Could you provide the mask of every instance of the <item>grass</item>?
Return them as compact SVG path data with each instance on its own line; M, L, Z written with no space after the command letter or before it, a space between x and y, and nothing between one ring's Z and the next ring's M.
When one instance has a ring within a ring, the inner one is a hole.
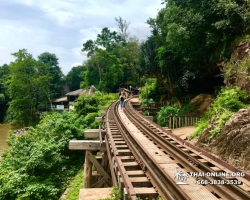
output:
M80 189L83 188L83 168L81 168L77 173L75 177L71 182L69 186L69 192L68 190L67 196L65 200L74 200L78 199Z

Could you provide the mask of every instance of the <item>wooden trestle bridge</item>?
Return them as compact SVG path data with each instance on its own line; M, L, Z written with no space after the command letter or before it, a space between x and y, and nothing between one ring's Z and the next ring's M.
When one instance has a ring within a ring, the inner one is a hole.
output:
M95 119L104 123L102 127L85 131L85 138L99 138L99 140L70 141L69 145L69 149L76 150L86 150L84 170L84 189L80 189L79 200L82 199L90 200L92 192L103 194L102 198L106 197L103 191L110 193L110 187L114 186L119 188L125 199L156 199L160 197L165 200L171 199L184 200L215 200L220 199L229 200L240 199L245 200L250 199L250 175L242 171L231 166L223 161L186 141L172 134L170 130L165 129L152 122L150 118L141 115L135 108L138 104L135 97L127 100L125 108L122 112L119 108L119 102L114 102L101 117ZM97 150L100 156L93 157ZM101 188L96 191L92 188Z

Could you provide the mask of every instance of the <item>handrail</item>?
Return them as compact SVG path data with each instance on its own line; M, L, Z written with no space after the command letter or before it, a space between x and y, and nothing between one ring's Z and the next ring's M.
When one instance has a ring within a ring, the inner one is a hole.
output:
M100 145L101 147L103 142L102 137L102 130L100 126L99 127L99 137Z
M168 119L168 127L171 129L183 127L188 126L194 126L200 119L200 117L198 116L170 116Z

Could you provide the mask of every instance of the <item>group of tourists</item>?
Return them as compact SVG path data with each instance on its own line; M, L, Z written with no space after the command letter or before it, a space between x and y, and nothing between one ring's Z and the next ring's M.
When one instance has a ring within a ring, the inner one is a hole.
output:
M120 105L121 110L122 112L125 106L125 99L129 97L133 97L131 96L139 94L139 90L131 87L130 90L131 91L126 90L125 88L120 90L119 93L119 95Z

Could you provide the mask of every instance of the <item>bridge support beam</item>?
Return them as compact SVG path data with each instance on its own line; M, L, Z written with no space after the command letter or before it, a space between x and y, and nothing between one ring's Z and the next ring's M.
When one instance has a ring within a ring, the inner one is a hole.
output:
M84 168L84 188L102 187L105 186L112 186L112 183L111 178L107 172L106 173L107 163L107 155L106 157L104 152L103 158L102 163L103 161L103 166L101 165L93 155L92 151L100 150L99 151L105 152L106 150L106 145L105 141L99 142L101 141L87 140L71 140L69 143L69 149L74 150L86 150ZM98 173L101 177L97 182L92 185L91 186L92 174L92 166L94 166Z
M91 152L90 151L86 151L86 155L85 155L90 162L94 165L97 170L103 178L99 181L100 183L98 184L97 182L98 185L99 187L101 183L101 187L105 182L110 186L111 186L111 178L99 163L95 158Z
M84 167L84 188L89 188L91 187L92 171L92 164L90 160L89 161L88 156L86 156L88 154L92 154L91 151L87 150L86 151L85 160Z
M102 136L106 134L106 130L98 129L86 129L84 132L84 137L87 138L98 138L100 133L102 134Z
M95 117L95 122L103 122L105 120L101 117Z

